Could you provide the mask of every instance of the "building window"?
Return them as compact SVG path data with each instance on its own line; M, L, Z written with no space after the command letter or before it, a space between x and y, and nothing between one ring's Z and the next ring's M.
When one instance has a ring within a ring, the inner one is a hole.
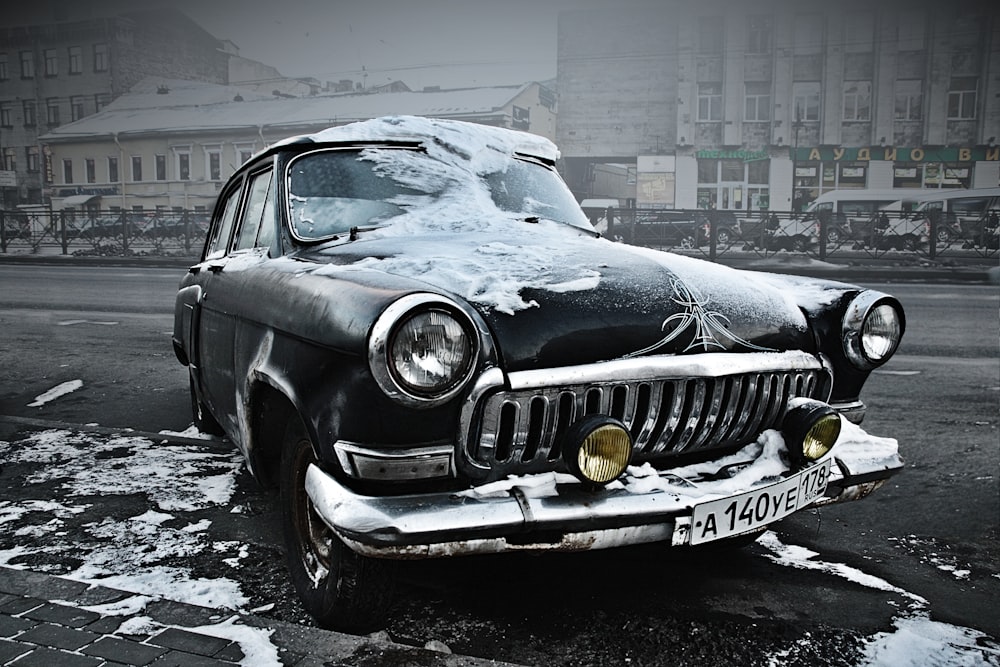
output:
M85 165L86 179L87 183L96 183L96 164L94 158L85 158Z
M823 52L823 16L813 14L801 14L795 16L793 26L794 51L795 55L815 55Z
M978 79L974 77L956 77L951 79L948 94L948 120L970 120L976 118Z
M16 171L16 149L10 147L4 149L3 158L3 169L9 171Z
M722 52L723 42L723 22L721 17L699 17L699 52L703 54L716 54Z
M235 150L239 158L239 164L243 164L251 158L254 152L254 144L247 144L239 143L234 145Z
M903 11L897 12L895 18L898 46L899 51L914 51L923 50L925 43L925 34L926 30L924 13L916 8L908 7Z
M173 147L176 163L176 179L183 181L189 181L191 178L191 158L189 146Z
M34 55L32 51L21 51L19 55L20 57L20 62L21 78L34 78L35 73L34 70Z
M697 120L700 122L716 122L722 120L722 84L714 83L716 84L699 84L698 95L698 109Z
M162 154L158 154L154 156L155 174L155 179L158 181L162 181L166 180L166 156Z
M83 96L74 96L70 98L71 117L72 121L77 121L82 119L85 116Z
M843 121L871 121L871 81L849 81L844 83L844 102Z
M109 104L109 95L106 93L98 93L94 95L95 109L98 113Z
M63 159L63 180L65 184L73 184L73 165L71 159L65 158L67 159Z
M56 49L46 49L43 54L44 58L44 72L45 76L50 77L58 76L58 59Z
M12 127L12 104L5 102L0 104L0 126L7 128Z
M873 51L874 27L874 15L868 12L846 12L845 17L845 51L849 53L867 53Z
M34 127L36 124L36 105L34 100L25 100L23 103L23 121L25 127Z
M72 46L68 48L69 63L68 70L69 74L82 74L82 48L78 46Z
M922 119L922 88L923 82L919 80L897 80L895 88L895 109L894 118L898 121L917 121Z
M31 173L38 173L40 170L40 161L39 148L36 146L28 146L26 149L26 157L27 171Z
M143 180L142 167L142 157L138 155L133 155L131 158L131 162L132 182L139 182Z
M745 85L745 111L744 120L750 122L770 121L771 100L770 91L770 83L762 82L752 82Z
M221 180L221 146L217 145L204 147L206 161L205 168L205 172L209 180L216 181Z
M818 121L820 110L820 82L800 82L793 84L793 106L794 120L799 121Z
M95 72L104 72L108 70L108 48L107 44L101 43L93 45L94 69Z
M748 30L747 53L754 54L763 54L770 53L772 48L773 32L773 21L771 16L750 16L748 22Z
M48 98L46 105L46 119L49 126L58 126L60 123L60 112L58 98Z
M119 182L119 165L118 158L114 156L109 156L107 159L108 177L108 182L115 183Z
M9 79L8 55L5 52L0 55L0 81L4 81Z

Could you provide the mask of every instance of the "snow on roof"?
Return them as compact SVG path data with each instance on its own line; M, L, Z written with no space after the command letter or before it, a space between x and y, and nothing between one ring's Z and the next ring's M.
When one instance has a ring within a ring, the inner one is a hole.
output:
M115 135L212 131L246 128L279 128L328 127L352 121L390 115L405 115L435 117L465 117L496 113L530 84L423 92L336 94L297 98L278 98L231 86L222 86L198 82L150 78L136 85L131 92L117 99L99 112L75 122L55 128L41 138L47 141L55 141Z

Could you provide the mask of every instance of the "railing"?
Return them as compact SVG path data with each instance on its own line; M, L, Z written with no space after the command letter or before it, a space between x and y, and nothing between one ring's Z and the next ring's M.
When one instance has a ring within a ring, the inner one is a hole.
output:
M748 213L732 211L641 209L612 209L612 224L602 219L599 227L606 237L634 244L705 256L710 259L736 254L766 256L782 253L797 253L824 260L837 257L862 256L878 258L895 253L914 255L932 260L954 258L997 258L1000 244L1000 210L990 210L976 214L943 216L937 211L922 215L893 212L854 215L810 214L768 211Z
M66 255L100 255L123 256L144 254L169 256L174 255L192 256L200 253L208 227L208 217L202 212L160 212L142 213L109 211L85 212L43 210L30 212L20 211L0 211L0 253L23 252L40 253L47 249Z
M734 255L767 257L779 253L800 254L821 259L865 256L878 258L897 253L937 260L965 258L994 258L998 257L1000 211L992 210L975 215L939 215L935 212L926 217L892 212L851 216L813 215L784 212L753 212L647 209L613 209L611 224L600 228L605 236L633 244L681 252L711 259ZM98 212L90 214L66 211L0 211L0 253L53 251L65 255L132 255L195 256L200 253L208 227L208 218L204 212Z

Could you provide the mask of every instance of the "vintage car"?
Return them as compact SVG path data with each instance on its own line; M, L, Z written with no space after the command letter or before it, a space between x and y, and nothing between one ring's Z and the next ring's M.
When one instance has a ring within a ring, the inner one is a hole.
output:
M753 273L600 238L557 173L557 150L550 141L525 133L454 121L392 116L347 125L273 144L242 166L219 194L202 259L188 269L177 293L173 345L179 361L188 366L196 426L225 435L240 448L255 478L278 489L291 578L307 610L324 626L357 631L377 625L391 597L393 560L524 550L586 550L654 542L681 548L747 545L769 525L804 508L865 496L902 467L895 440L867 435L858 425L867 410L859 395L869 373L894 355L905 327L900 302L887 294L836 282Z

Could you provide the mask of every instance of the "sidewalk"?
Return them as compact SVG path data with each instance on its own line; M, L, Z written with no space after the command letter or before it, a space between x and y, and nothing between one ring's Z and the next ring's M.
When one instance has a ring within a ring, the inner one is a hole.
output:
M170 667L221 667L227 665L294 665L304 667L320 667L324 665L419 665L423 667L494 667L509 664L401 645L376 635L363 637L322 630L224 610L204 608L22 570L0 567L0 667L97 667L119 665Z

